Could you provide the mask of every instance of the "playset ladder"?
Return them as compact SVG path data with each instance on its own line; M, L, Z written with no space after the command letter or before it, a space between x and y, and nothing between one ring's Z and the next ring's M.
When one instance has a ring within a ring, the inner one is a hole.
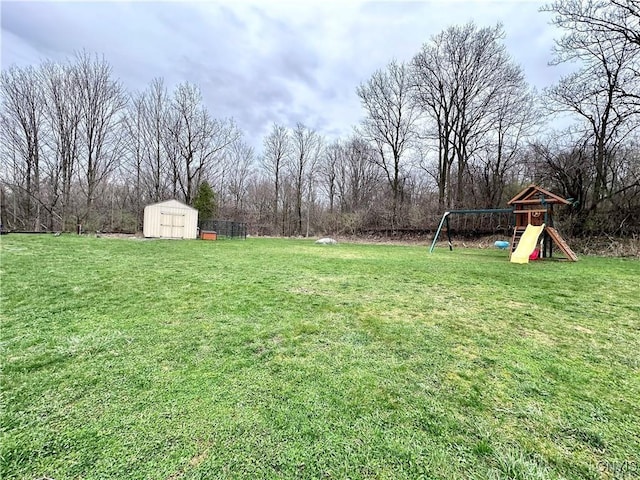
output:
M549 236L552 240L564 254L566 257L572 261L577 261L578 259L577 255L574 253L565 241L560 235L555 228L551 227L547 227L547 231Z
M516 249L524 232L527 229L524 227L516 227L514 230L512 239L511 244L510 258L513 253Z
M566 242L555 228L551 227L546 227L545 229L548 233L549 237L570 261L577 261L578 259L577 255L573 252ZM511 255L515 251L525 230L523 227L515 227L511 243Z

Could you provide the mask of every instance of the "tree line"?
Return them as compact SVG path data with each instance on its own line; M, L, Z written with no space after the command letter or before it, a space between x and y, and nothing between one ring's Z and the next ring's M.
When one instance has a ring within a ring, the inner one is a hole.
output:
M488 208L501 206L527 183L536 182L574 201L574 207L564 212L564 226L574 234L634 234L640 232L640 10L632 0L591 1L563 0L544 6L563 35L556 42L552 63L572 62L573 72L541 93L530 87L521 68L507 52L502 25L479 27L473 23L449 27L427 41L408 62L391 61L356 88L365 119L345 137L330 141L302 122L292 125L273 124L256 151L232 118L216 118L205 105L199 87L187 81L170 90L157 78L141 92L127 92L105 58L83 51L62 64L48 61L37 66L11 67L1 73L1 158L0 211L3 227L16 230L75 230L80 223L86 230L140 231L144 205L173 197L201 209L201 215L248 222L251 233L278 235L355 234L368 230L432 229L444 210L455 208ZM564 116L567 127L555 128L558 116Z

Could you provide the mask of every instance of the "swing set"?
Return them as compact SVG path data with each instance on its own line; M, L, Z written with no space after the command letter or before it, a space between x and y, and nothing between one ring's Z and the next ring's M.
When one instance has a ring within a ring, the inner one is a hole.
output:
M449 250L453 251L453 246L451 237L450 220L450 215L470 215L493 214L513 214L514 210L513 208L506 208L502 209L469 209L453 210L445 212L440 222L435 236L429 251L432 253L434 249L440 234L444 226L446 231Z
M577 261L577 256L572 250L554 227L553 220L553 205L570 205L571 201L554 194L532 183L507 203L511 208L497 209L482 209L452 210L444 213L433 240L429 252L432 253L442 230L446 228L447 237L449 250L453 250L449 219L451 215L464 215L497 214L505 213L510 215L513 232L510 253L510 261L514 263L526 263L536 250L543 258L552 257L554 244L565 256L568 261ZM537 249L540 243L542 249Z

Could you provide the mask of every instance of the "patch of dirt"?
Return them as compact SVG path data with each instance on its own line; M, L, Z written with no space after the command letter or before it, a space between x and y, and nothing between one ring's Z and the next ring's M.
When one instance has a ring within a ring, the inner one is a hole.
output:
M131 239L142 240L146 238L144 237L143 237L141 233L139 234L115 233L103 233L101 232L96 234L97 237L110 238Z
M193 457L189 460L188 465L184 468L182 468L173 474L168 477L167 476L167 480L177 480L183 476L188 469L197 467L199 465L207 458L209 454L208 450L206 450L201 453Z
M594 331L588 328L580 326L581 325L574 325L573 328L578 331L583 333L592 334L594 333Z
M193 457L192 458L189 462L190 467L195 467L197 466L205 460L208 456L208 452L206 451L202 453Z
M556 344L556 342L551 336L544 332L539 330L522 328L519 332L521 336L526 338L530 338L538 342L543 345L547 346L551 346Z
M313 295L317 293L314 290L302 287L297 287L299 288L295 288L291 289L291 293L297 294L308 295Z

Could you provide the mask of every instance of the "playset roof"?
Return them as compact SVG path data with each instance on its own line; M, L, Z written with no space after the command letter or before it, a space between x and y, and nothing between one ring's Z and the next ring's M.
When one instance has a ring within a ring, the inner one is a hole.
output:
M508 202L507 203L508 205L527 204L534 204L538 203L543 204L562 204L569 205L571 202L540 187L534 184L531 184L519 193Z

